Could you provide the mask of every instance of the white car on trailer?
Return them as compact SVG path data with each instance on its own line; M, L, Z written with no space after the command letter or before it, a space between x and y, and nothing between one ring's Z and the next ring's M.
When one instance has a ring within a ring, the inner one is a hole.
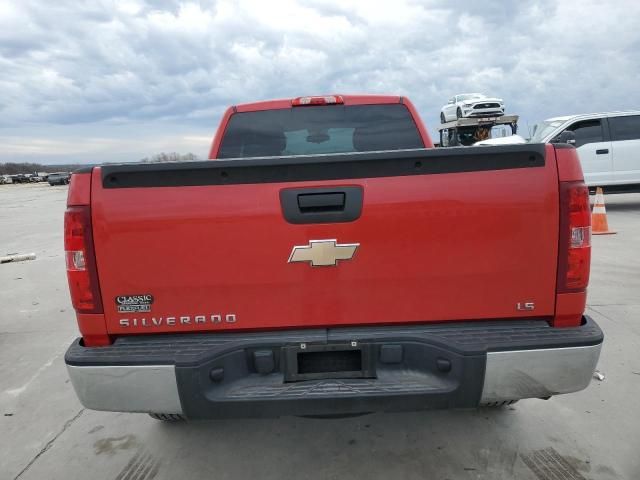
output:
M450 98L445 106L441 108L440 120L443 124L447 122L462 118L473 117L481 117L502 116L505 112L504 101L500 98L487 96L481 93L467 93L456 95Z

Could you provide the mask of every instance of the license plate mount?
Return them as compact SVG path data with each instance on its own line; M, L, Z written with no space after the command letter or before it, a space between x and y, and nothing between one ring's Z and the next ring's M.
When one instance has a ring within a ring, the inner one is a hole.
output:
M375 360L372 345L355 342L339 344L303 344L284 347L285 362L284 377L285 382L292 382L310 380L347 378L375 378Z

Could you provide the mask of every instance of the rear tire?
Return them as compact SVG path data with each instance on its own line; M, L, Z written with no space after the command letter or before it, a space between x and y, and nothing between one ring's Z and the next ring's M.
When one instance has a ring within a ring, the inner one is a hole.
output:
M301 418L315 419L324 420L341 419L354 418L371 414L375 412L362 412L360 413L337 414L315 415L300 415Z
M481 407L490 408L501 408L512 405L518 402L520 400L508 400L504 401L489 402L482 404Z
M456 113L456 115L457 119L463 118L462 117L462 112L460 108L457 108Z
M441 112L440 118L441 124L442 124L446 123L446 119L443 112L442 114Z
M183 415L177 414L167 414L153 413L149 413L149 416L156 420L173 423L176 422L181 422L186 420L186 419Z

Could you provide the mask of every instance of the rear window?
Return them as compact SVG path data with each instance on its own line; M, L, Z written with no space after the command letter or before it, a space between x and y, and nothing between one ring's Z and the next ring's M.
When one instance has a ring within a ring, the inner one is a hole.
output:
M621 116L619 117L613 117L609 118L609 121L611 129L612 140L616 141L640 139L640 116Z
M218 158L236 158L358 152L420 148L424 146L416 126L407 108L399 103L388 105L367 105L347 106L339 105L296 107L285 109L237 113L232 115L223 137Z

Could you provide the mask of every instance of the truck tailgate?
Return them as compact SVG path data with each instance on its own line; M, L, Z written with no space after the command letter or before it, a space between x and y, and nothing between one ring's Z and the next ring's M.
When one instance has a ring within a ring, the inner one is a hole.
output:
M406 151L149 165L115 165L94 169L91 192L92 218L99 280L108 332L113 334L236 329L257 329L543 317L554 315L559 215L558 182L553 148L540 145ZM282 191L322 188L318 192L344 192L346 186L362 194L360 214L356 218L327 223L292 223L284 217ZM312 241L335 240L337 244L324 243L326 256L311 254ZM337 259L335 266L312 266L311 259L321 263Z

